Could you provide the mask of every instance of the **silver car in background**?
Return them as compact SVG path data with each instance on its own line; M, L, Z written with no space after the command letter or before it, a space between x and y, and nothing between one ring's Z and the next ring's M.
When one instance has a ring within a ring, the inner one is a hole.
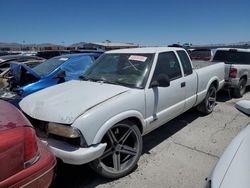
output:
M210 188L250 188L250 177L249 179L250 171L250 124L244 128L232 141L228 146L220 158L217 164L214 169L210 179L209 179L207 187ZM243 100L236 103L235 107L240 111L249 116L250 116L250 101Z
M225 86L232 90L234 96L237 97L242 97L244 94L246 90L246 86L250 86L250 49L239 49L233 48L235 49L227 48L218 48L214 55L213 62L224 62L225 64Z

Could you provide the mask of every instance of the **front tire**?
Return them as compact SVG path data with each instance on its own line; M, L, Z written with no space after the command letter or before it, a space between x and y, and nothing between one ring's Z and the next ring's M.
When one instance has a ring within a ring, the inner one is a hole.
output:
M213 110L215 106L216 100L216 93L217 91L214 85L211 85L209 88L205 98L197 107L198 111L199 111L203 114L206 115L210 114Z
M90 163L91 168L100 175L107 178L119 178L124 176L130 173L135 167L141 155L142 149L142 137L140 131L136 125L129 121L124 121L115 125L111 128L107 132L102 139L101 143L107 143L107 146L102 156Z

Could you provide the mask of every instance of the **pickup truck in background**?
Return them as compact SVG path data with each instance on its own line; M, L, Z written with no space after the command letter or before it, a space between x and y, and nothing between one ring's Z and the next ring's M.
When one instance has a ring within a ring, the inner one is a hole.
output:
M246 90L246 86L250 86L250 49L239 49L233 48L235 49L227 48L218 48L216 52L212 61L215 62L224 62L225 64L225 86L230 89L232 90L234 96L237 97L242 97L244 94Z
M202 49L195 49L191 50L189 55L190 55L191 60L209 61L211 61L214 53L214 49L206 49L200 48Z
M192 63L186 51L181 48L156 47L158 48L140 48L116 50L105 52L85 73L80 80L71 81L39 91L26 97L19 103L20 107L33 121L39 136L55 154L59 158L65 163L78 165L90 162L92 168L103 177L116 178L124 176L131 172L135 167L142 151L142 136L148 133L188 110L197 106L198 110L205 114L213 112L216 100L216 92L224 85L224 63L218 63L214 64L201 62Z

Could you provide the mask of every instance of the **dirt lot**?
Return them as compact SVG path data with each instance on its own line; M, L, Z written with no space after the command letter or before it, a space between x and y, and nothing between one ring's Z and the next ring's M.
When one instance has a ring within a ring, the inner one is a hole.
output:
M218 94L218 101L214 113L203 117L194 110L189 111L154 131L143 138L144 144L143 154L139 161L137 169L129 175L123 178L111 181L97 176L87 165L75 166L59 163L58 168L58 174L55 183L53 187L94 187L103 188L116 187L122 188L130 187L137 188L149 188L153 187L166 188L196 188L204 187L205 183L205 178L208 177L214 166L223 152L225 148L241 129L245 127L250 122L250 118L236 110L234 107L235 102L242 99L231 99L225 91ZM250 91L242 98L250 100Z

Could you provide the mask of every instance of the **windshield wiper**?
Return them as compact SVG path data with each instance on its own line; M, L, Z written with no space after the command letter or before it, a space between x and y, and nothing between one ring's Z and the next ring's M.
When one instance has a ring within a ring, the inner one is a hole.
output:
M85 80L85 81L89 79L85 76L83 75L79 76L80 81L81 80Z
M93 81L94 82L99 81L99 80L87 77L83 75L79 76L80 81L81 80L88 81Z
M82 80L87 81L89 81L101 83L105 83L110 84L123 86L131 88L136 88L141 89L144 87L138 87L131 84L125 83L117 80L115 81L111 81L103 79L99 79L89 78L85 76L81 75L83 76L78 77Z
M79 79L86 81L98 82L109 83L114 83L103 79L100 79L90 78L83 75L82 75L78 77L80 78Z

